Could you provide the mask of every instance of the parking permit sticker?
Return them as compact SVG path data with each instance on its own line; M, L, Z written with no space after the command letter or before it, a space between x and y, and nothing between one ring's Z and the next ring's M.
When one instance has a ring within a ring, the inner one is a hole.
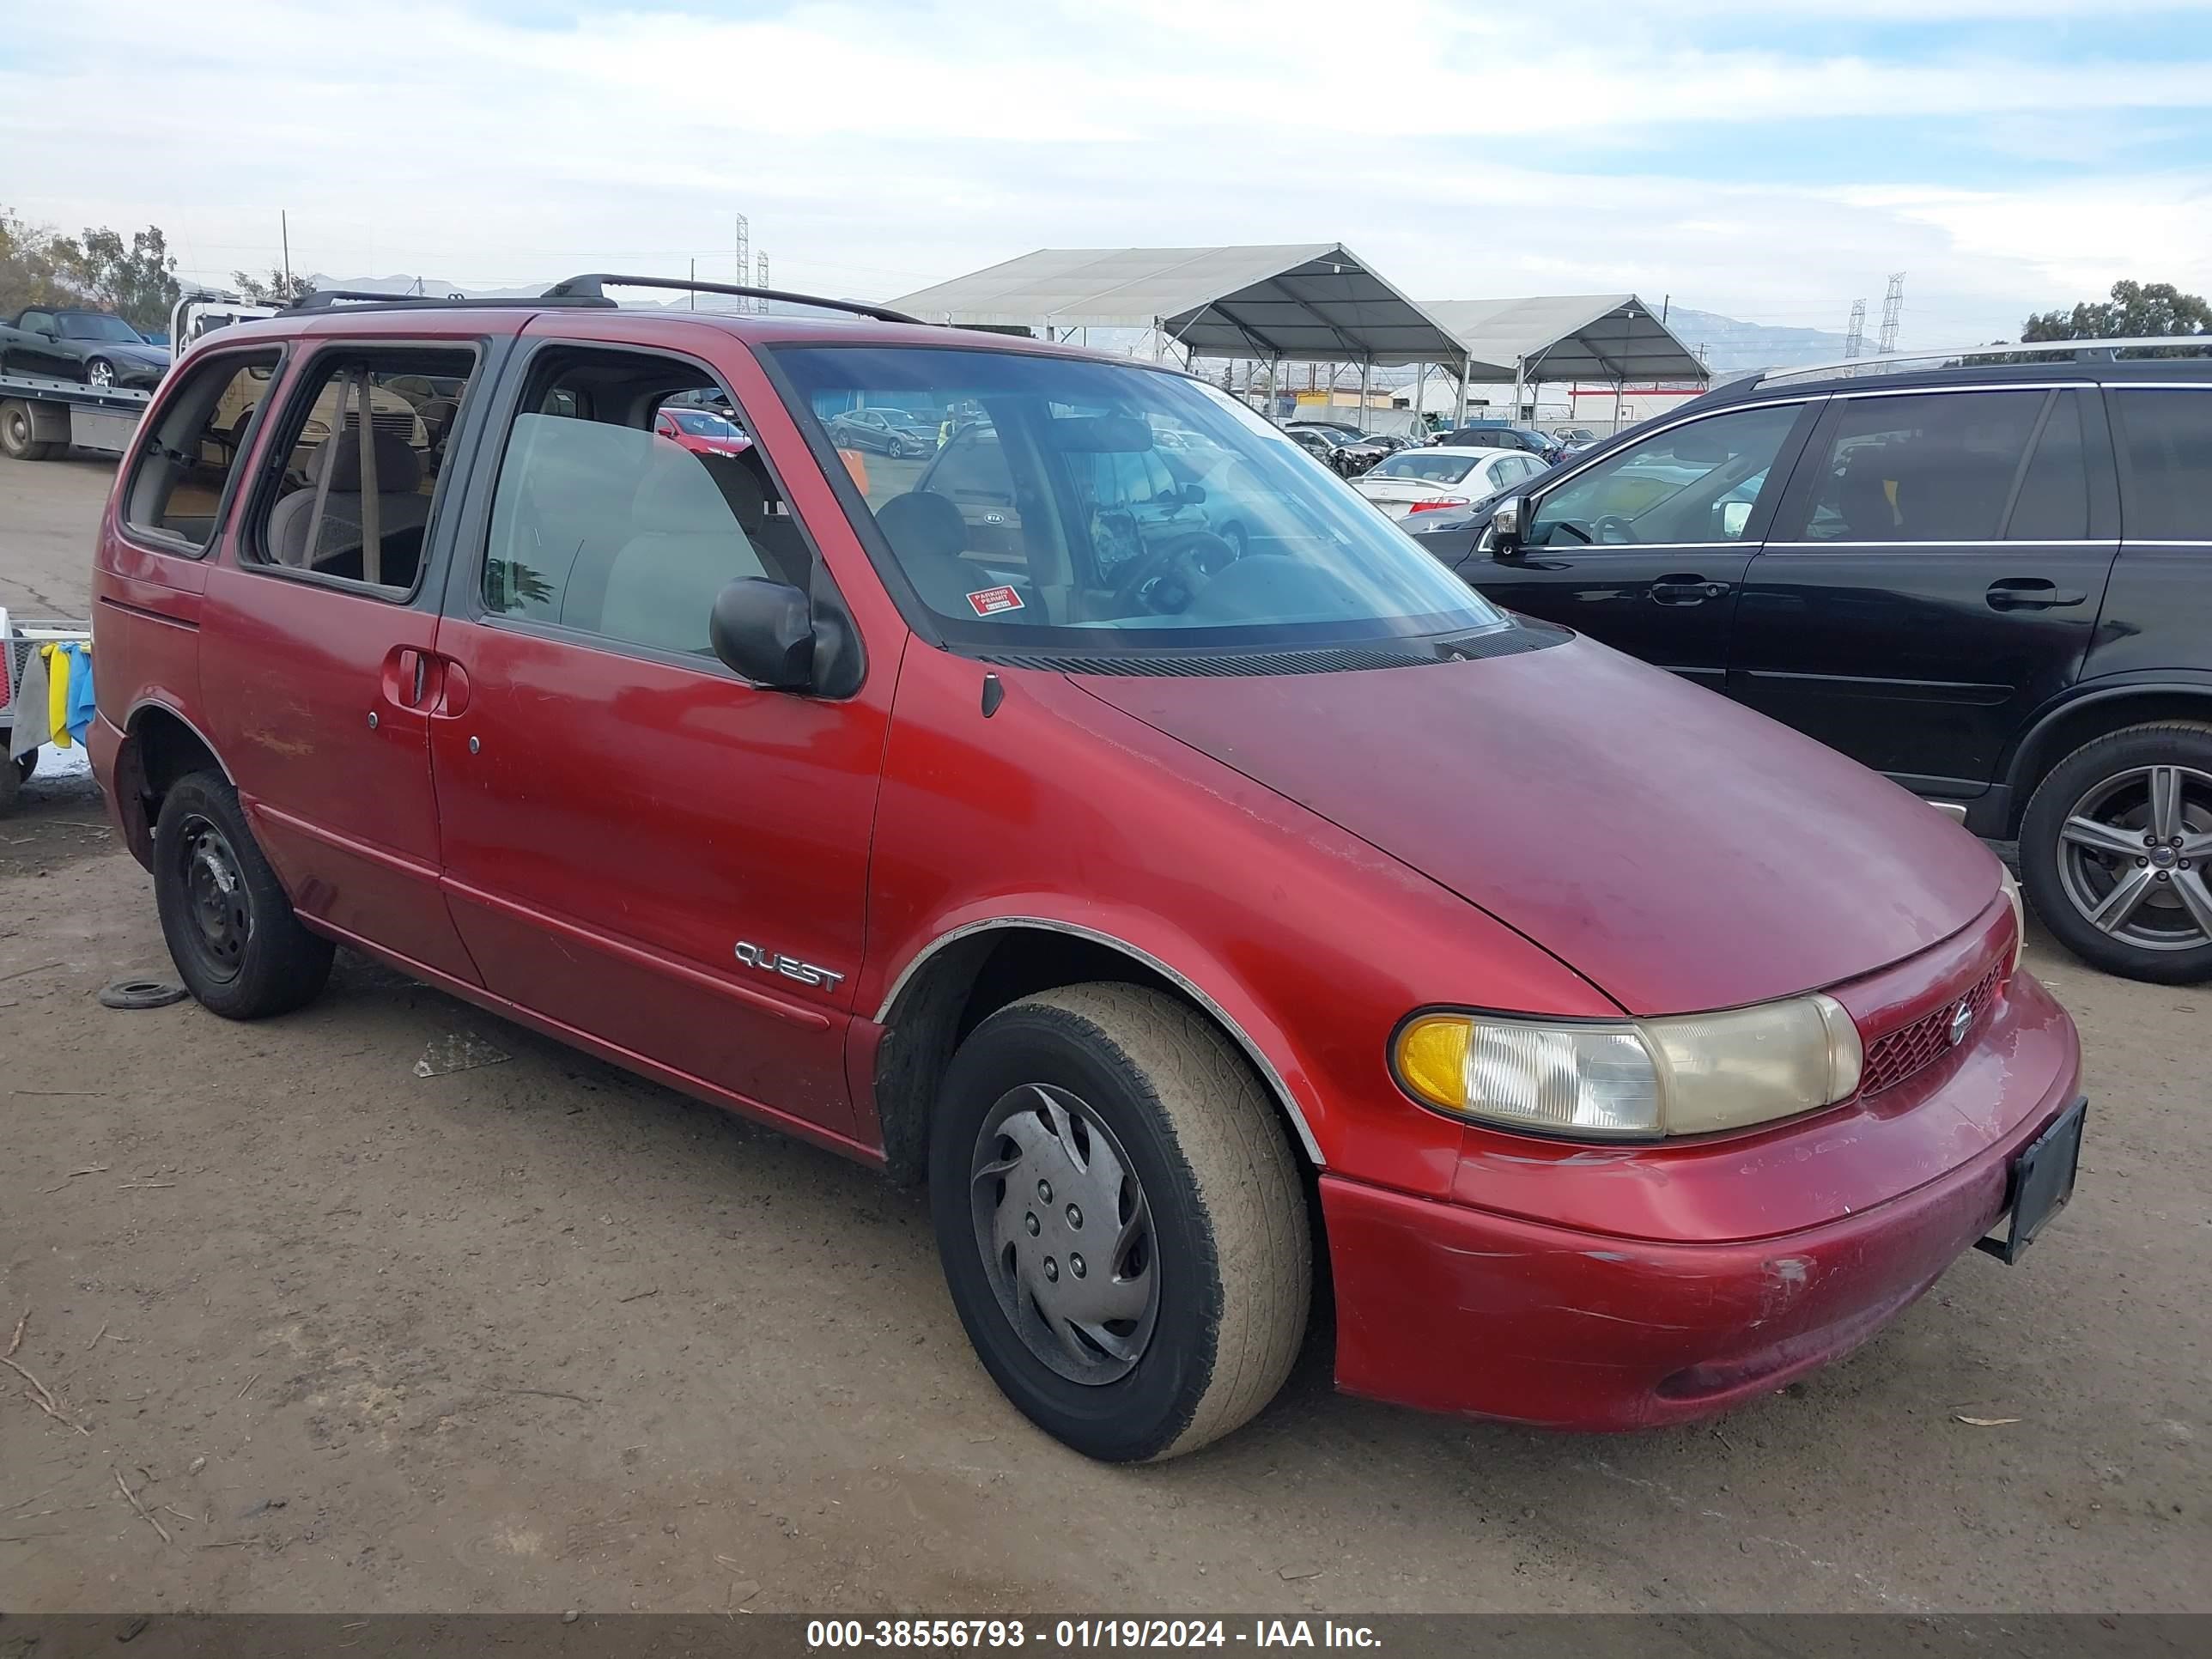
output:
M965 597L977 616L983 617L1024 608L1024 601L1011 586L1000 586L968 593Z

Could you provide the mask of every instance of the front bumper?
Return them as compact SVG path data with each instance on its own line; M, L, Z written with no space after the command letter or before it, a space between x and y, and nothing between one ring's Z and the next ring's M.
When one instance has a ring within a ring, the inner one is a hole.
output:
M1842 1109L1710 1157L1670 1155L1655 1180L1621 1154L1578 1167L1572 1157L1549 1164L1544 1177L1576 1225L1397 1192L1326 1173L1320 1182L1335 1285L1338 1385L1347 1392L1417 1407L1579 1430L1615 1431L1663 1425L1712 1413L1774 1389L1850 1351L1924 1291L2000 1218L2014 1158L2078 1097L2079 1049L2069 1019L2029 975L2019 974L1978 1053L1905 1103L1855 1115ZM1872 1148L1930 1146L1931 1127L1957 1157L1939 1172L1864 1208L1845 1202L1833 1218L1759 1237L1713 1237L1715 1218L1743 1214L1744 1184L1781 1182L1791 1168L1816 1193L1823 1159L1865 1177ZM1644 1237L1603 1231L1595 1221L1639 1187L1656 1201L1622 1203Z

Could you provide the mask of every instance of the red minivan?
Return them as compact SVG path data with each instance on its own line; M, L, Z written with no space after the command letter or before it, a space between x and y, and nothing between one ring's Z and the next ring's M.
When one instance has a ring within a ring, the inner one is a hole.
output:
M2083 1112L2073 1024L2020 963L2021 907L2002 865L1974 838L1875 774L1718 696L1474 594L1264 418L1185 374L825 301L818 316L615 309L606 277L566 283L539 302L315 304L207 337L167 380L119 475L97 553L98 770L191 991L225 1017L276 1015L317 995L339 943L591 1053L927 1186L951 1299L992 1377L1036 1424L1094 1457L1153 1459L1201 1446L1264 1407L1299 1352L1324 1254L1340 1386L1404 1404L1584 1430L1669 1424L1771 1390L1865 1340L1977 1242L2010 1261L2070 1192ZM866 409L968 434L958 465L839 450L830 426ZM732 453L658 436L659 414L719 392L754 443ZM462 382L450 421L410 416L409 387Z

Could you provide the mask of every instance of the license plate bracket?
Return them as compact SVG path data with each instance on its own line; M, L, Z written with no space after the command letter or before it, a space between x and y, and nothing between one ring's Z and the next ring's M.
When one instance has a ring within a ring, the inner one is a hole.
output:
M2009 1222L2003 1235L1979 1238L1976 1247L2009 1264L2015 1263L2045 1224L2069 1200L2075 1182L2087 1103L2086 1097L2075 1101L2015 1158L2009 1171L2006 1212L1999 1219Z

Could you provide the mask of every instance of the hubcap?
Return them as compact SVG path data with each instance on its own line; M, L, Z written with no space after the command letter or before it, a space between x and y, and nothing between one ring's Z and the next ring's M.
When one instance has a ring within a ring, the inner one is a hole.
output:
M1158 1316L1158 1279L1152 1220L1132 1161L1110 1130L1074 1094L1050 1086L1028 1084L1003 1095L983 1120L971 1164L971 1200L975 1242L1001 1308L1030 1352L1058 1375L1081 1384L1101 1386L1127 1375L1146 1352Z
M252 935L252 915L246 884L234 852L221 828L208 819L194 816L183 822L178 850L193 939L209 970L222 980L235 977Z
M88 372L89 383L96 386L105 387L111 385L113 378L112 366L104 362L97 362L90 366Z
M2184 951L2212 943L2212 889L2205 883L2205 860L2212 855L2212 775L2179 766L2160 765L2130 769L2100 781L2077 800L2060 829L2058 874L2068 900L2097 928L2129 945L2151 951Z

